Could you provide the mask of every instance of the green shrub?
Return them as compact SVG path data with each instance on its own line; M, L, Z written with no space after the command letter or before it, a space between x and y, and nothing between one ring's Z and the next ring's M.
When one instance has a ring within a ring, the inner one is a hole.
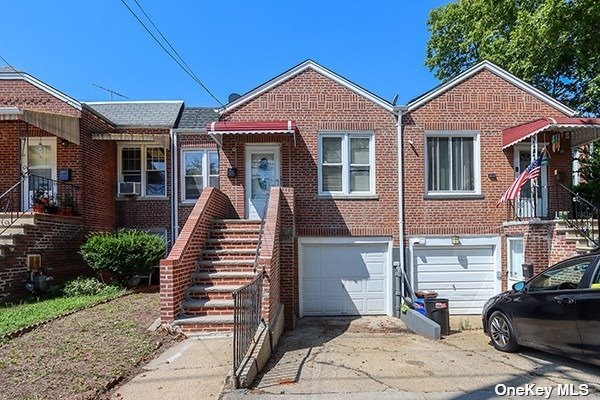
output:
M112 285L106 285L95 278L85 277L80 277L66 283L63 289L63 293L68 297L87 296L106 295L115 294L121 290L119 287Z
M98 233L90 235L80 249L80 253L91 268L98 271L106 271L111 273L122 283L126 283L130 277L137 275L147 275L165 254L165 244L161 238L143 231L129 230L122 230L115 233Z

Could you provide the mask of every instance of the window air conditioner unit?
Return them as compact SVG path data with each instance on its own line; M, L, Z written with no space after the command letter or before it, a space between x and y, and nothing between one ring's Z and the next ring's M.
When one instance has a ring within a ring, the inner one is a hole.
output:
M137 182L119 182L118 191L118 195L120 196L135 195L139 196L141 193L141 183Z

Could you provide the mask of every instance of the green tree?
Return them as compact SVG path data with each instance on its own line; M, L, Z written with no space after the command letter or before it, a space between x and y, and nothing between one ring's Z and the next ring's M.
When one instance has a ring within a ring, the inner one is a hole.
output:
M458 0L444 6L431 10L428 21L428 29L431 35L427 45L426 64L441 81L449 79L479 62L486 59L500 66L584 114L593 115L600 114L600 0Z

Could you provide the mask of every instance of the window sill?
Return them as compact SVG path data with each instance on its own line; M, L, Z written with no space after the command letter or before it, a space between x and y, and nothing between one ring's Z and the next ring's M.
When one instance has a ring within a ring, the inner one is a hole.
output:
M359 194L355 195L345 194L319 194L316 199L320 199L327 200L327 199L334 200L378 200L379 196L376 194L370 195L372 194L367 194L363 195Z
M120 197L118 196L114 199L117 201L164 201L169 200L169 196L122 196Z
M424 200L482 200L486 197L482 194L425 194L423 197Z

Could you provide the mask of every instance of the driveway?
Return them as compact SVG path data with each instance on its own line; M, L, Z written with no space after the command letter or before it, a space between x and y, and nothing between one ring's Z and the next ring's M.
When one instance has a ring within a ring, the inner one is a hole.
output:
M282 337L277 350L264 372L250 390L239 390L223 394L225 400L275 399L345 399L488 399L497 397L494 391L495 385L520 386L533 383L539 387L552 388L555 396L559 384L588 384L592 392L590 397L600 397L600 368L533 350L525 350L517 354L507 354L496 351L481 330L454 333L436 342L409 332L400 320L388 317L366 317L357 319L302 319L294 331L286 332Z

